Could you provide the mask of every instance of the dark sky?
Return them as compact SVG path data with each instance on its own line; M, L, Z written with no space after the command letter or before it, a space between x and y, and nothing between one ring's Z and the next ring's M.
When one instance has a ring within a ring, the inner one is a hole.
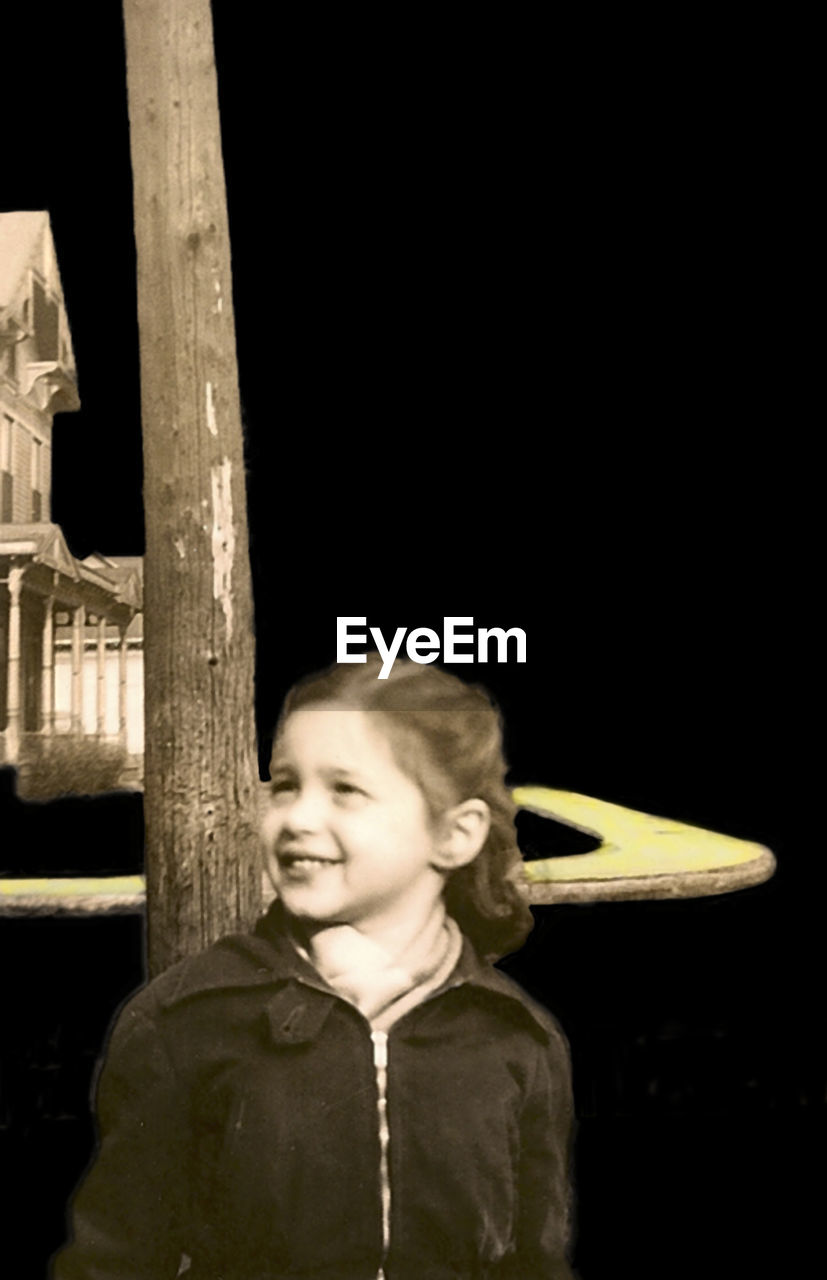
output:
M498 59L481 58L471 33L437 32L418 74L389 33L381 59L330 20L265 29L236 3L215 2L215 34L231 232L240 381L249 465L249 516L259 633L259 717L271 724L284 688L298 672L332 660L336 615L362 615L385 629L439 624L445 614L474 616L476 625L524 626L530 639L528 664L483 672L519 728L513 753L520 767L587 790L601 787L716 817L734 801L732 821L747 828L755 795L766 795L804 671L788 625L800 608L788 569L800 535L787 510L797 468L781 427L795 405L773 318L776 263L766 249L768 172L781 147L768 115L739 116L730 79L710 71L701 93L653 71L646 88L621 75L600 94L584 49L572 49L569 77L547 67L525 33L504 31ZM82 411L55 421L53 513L77 555L143 551L135 270L123 40L119 5L99 0L74 8L51 0L22 10L5 100L19 106L5 121L2 208L47 207L51 213L79 372Z
M251 544L259 625L259 714L266 726L293 675L333 659L335 616L365 614L373 626L439 625L444 614L472 615L477 625L524 626L529 636L529 663L483 673L518 723L528 765L578 785L653 790L690 811L700 771L705 804L717 811L722 792L744 791L734 817L748 827L754 772L772 767L800 664L791 665L788 621L798 607L786 568L797 538L785 510L794 470L778 423L791 398L770 324L774 264L762 245L761 207L774 140L759 118L738 132L725 77L690 100L658 83L659 104L629 81L619 96L592 94L588 76L554 77L519 32L505 32L499 61L458 60L454 33L443 32L421 74L403 74L404 58L390 37L384 59L336 60L340 29L286 24L268 34L238 4L214 5L243 411L247 435ZM6 122L2 208L47 207L51 214L78 365L82 410L55 421L53 512L76 554L143 551L135 270L123 42L119 5L95 0L77 9L51 2L24 9L6 100L21 106Z
M475 37L435 31L429 58L412 73L389 32L383 58L342 53L333 19L265 30L236 3L214 4L241 387L249 468L249 517L259 632L258 713L265 728L294 675L333 659L335 616L365 614L371 626L440 626L444 614L473 616L477 625L524 626L530 643L526 667L489 667L483 674L516 726L512 754L522 773L663 807L749 832L779 768L805 674L788 626L800 607L787 568L800 536L787 511L796 468L780 426L792 397L772 323L776 265L765 249L768 168L780 144L758 112L741 124L725 75L688 96L654 71L648 91L619 76L616 92L595 93L585 49L573 50L569 78L549 69L524 33L505 31L498 59L474 57ZM77 555L143 551L135 270L123 43L119 5L97 0L73 9L50 0L21 12L6 96L2 208L47 207L51 214L79 372L82 411L55 421L53 513Z

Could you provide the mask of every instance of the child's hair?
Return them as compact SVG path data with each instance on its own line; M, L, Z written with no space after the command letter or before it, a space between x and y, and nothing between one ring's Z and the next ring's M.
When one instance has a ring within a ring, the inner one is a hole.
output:
M378 654L368 654L365 664L343 664L299 681L287 694L276 729L276 739L291 713L313 704L334 703L382 715L388 726L390 743L399 767L421 787L433 821L449 808L471 797L485 801L491 813L491 827L482 849L470 864L449 873L445 891L446 908L478 950L490 959L518 950L534 925L522 879L522 858L517 844L514 820L516 808L504 778L507 766L503 755L501 715L488 694L480 686L470 685L436 667L398 659L385 679L377 679L382 664Z

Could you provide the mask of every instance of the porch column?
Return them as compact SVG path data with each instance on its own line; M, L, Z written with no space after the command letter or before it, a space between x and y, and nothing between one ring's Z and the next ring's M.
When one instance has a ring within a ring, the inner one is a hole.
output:
M44 614L42 638L42 687L41 710L41 732L45 735L52 735L54 731L55 716L54 701L54 597L47 597L44 601Z
M19 760L22 701L21 622L20 601L24 569L18 566L10 567L8 582L9 601L8 655L7 664L7 703L6 758L9 763L15 763Z
M127 627L120 626L119 631L118 664L119 675L118 694L119 737L123 746L127 746L127 645L126 641Z
M83 731L82 710L83 671L85 623L85 607L82 603L74 608L72 623L72 660L71 683L71 728L73 733L79 734Z
M97 706L96 732L98 739L103 739L105 732L106 694L106 618L102 615L98 615L97 626Z

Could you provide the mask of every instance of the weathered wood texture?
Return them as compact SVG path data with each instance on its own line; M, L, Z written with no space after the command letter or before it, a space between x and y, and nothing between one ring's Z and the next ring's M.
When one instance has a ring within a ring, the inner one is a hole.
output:
M248 925L261 899L255 795L257 780L253 702L254 636L228 227L210 0L124 0L138 282L146 531L145 597L146 813L149 965L154 974L227 932Z

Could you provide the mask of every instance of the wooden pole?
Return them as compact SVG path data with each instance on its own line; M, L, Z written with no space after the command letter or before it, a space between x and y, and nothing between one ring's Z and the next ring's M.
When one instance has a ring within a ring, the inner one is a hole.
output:
M210 0L124 0L138 285L146 535L145 592L145 789L148 958L152 975L230 931L248 927L259 906L261 886L256 811L257 779L253 701L254 634L228 228Z

